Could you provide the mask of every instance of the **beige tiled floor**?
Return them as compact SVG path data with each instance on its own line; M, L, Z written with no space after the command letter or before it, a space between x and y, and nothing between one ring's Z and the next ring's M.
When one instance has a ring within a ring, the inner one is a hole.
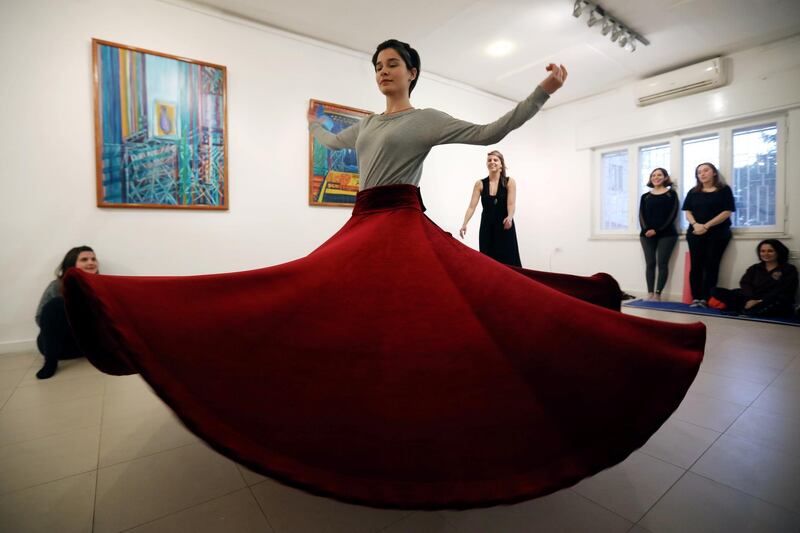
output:
M274 482L219 455L185 429L138 376L113 377L100 374L85 360L64 361L53 379L39 382L34 376L42 361L34 352L0 356L0 531L96 532L250 532L477 533L546 531L658 533L665 532L800 531L800 328L709 318L707 354L699 375L680 408L647 444L619 465L558 493L517 505L467 511L420 512L376 510L312 496ZM637 310L631 314L679 322L696 321L693 316Z

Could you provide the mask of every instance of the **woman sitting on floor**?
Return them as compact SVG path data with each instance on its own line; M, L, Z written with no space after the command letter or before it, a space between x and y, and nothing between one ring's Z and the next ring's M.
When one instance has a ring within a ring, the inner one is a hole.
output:
M45 361L43 367L36 373L37 379L47 379L53 376L57 369L59 360L77 358L83 355L78 347L67 319L64 300L62 293L62 278L70 268L75 267L87 273L95 274L99 272L99 268L96 256L92 248L84 245L72 248L66 254L56 272L56 279L50 282L44 292L38 305L35 320L40 329L37 339L37 347L44 357Z
M760 262L749 267L740 281L740 289L731 290L717 287L712 291L712 295L719 303L711 302L711 306L752 316L769 317L787 317L793 315L795 296L798 286L798 273L796 268L788 262L789 250L783 243L774 239L768 239L758 243L757 252Z

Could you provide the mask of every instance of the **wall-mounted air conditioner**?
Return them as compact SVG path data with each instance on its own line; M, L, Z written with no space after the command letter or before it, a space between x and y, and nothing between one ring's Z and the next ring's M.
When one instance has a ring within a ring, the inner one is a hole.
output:
M726 81L726 70L723 58L715 58L639 81L635 86L634 91L637 105L642 106L711 89L725 85Z

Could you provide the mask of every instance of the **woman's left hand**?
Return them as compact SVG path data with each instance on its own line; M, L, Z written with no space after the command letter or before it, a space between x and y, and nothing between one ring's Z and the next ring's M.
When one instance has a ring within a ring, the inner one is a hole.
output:
M762 300L748 300L745 304L744 308L750 310L753 306L754 307L762 302Z
M568 76L567 70L562 63L562 65L558 65L551 63L547 65L546 69L549 73L548 77L546 78L539 84L545 92L551 95L562 87Z
M513 221L512 217L509 216L504 219L503 224L504 229L507 230L511 229Z

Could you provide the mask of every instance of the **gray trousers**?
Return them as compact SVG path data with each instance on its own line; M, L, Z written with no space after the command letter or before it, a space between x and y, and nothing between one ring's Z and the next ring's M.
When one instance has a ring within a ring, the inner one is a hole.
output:
M666 283L668 274L668 264L678 237L673 235L671 236L660 236L649 237L641 236L640 240L644 253L646 264L646 278L648 293L661 293ZM656 266L658 269L658 281L655 285L656 270Z

